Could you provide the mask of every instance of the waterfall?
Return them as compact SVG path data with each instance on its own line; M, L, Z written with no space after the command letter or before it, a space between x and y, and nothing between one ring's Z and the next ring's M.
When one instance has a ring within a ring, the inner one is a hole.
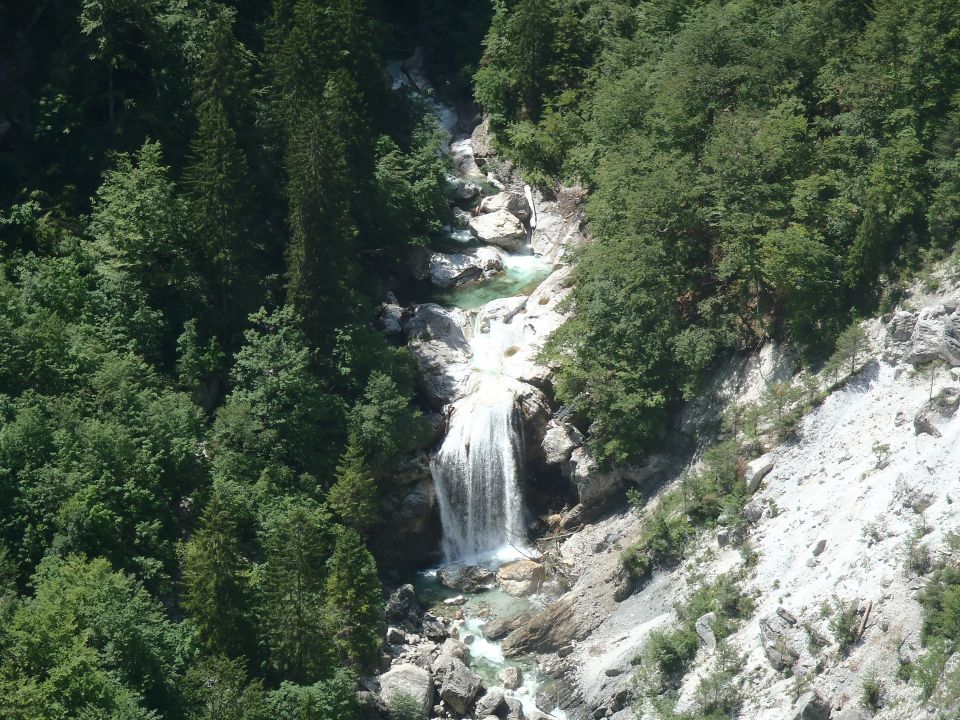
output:
M524 456L522 422L517 402L517 382L501 374L503 360L522 340L523 330L489 310L489 306L476 314L471 345L474 372L468 394L453 405L446 437L430 464L437 494L443 529L443 553L445 562L460 561L496 554L501 560L517 556L517 549L525 544L524 506L520 484Z

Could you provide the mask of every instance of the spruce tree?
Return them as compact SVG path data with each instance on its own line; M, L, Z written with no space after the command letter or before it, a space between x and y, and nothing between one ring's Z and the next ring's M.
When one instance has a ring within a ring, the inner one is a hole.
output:
M264 543L266 558L263 568L263 603L259 619L262 634L266 639L270 654L270 663L277 676L303 684L312 683L325 676L330 667L331 649L325 621L324 588L327 578L326 564L331 544L328 515L305 501L290 500L285 503L269 521Z
M344 523L361 532L365 531L375 523L378 517L378 489L372 473L366 463L362 447L356 436L351 436L348 446L337 467L337 479L328 495L328 505L337 513Z
M361 669L370 668L376 659L384 617L384 604L375 562L358 533L351 528L341 528L337 534L335 548L329 563L326 585L326 604L327 622L341 660Z
M248 583L244 561L241 554L234 521L214 496L204 511L199 528L183 549L183 562L184 608L198 628L200 640L211 654L221 653L234 656L243 652L246 639L249 635L247 624Z
M226 21L221 19L214 24L204 57L197 90L198 130L191 144L191 152L184 179L188 194L188 220L198 248L197 268L208 287L208 299L213 307L221 340L229 346L247 315L259 304L256 275L257 262L261 250L256 219L256 201L247 157L240 144L236 128L242 116L245 70L232 32Z

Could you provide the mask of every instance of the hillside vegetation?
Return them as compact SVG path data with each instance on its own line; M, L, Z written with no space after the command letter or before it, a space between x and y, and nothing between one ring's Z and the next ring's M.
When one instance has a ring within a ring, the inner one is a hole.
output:
M960 221L960 6L947 0L848 2L843 0L737 1L498 0L476 83L476 96L490 117L501 151L513 157L531 179L579 181L590 187L589 224L596 241L582 253L575 275L575 318L553 340L553 358L561 367L556 382L559 398L589 420L597 454L608 459L624 459L648 447L675 401L694 392L704 371L724 350L754 346L769 336L793 340L818 355L855 315L895 301L903 276L952 247Z

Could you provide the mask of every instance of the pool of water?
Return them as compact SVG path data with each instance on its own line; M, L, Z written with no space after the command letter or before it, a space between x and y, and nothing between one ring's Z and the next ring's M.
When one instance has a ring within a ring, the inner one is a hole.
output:
M467 310L476 309L496 299L521 295L528 295L534 291L539 284L549 276L552 270L551 264L539 257L532 255L516 255L503 253L503 259L505 268L503 272L482 282L466 284L456 288L438 290L432 294L430 301L447 306L452 306Z

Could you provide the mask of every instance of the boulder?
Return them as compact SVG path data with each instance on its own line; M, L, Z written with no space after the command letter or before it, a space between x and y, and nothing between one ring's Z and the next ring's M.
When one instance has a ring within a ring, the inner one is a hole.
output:
M527 596L538 591L542 585L546 576L544 567L540 564L528 559L520 559L501 566L497 573L496 579L501 588L505 593L519 597Z
M927 434L937 437L941 436L938 426L943 422L953 416L960 407L960 388L948 387L943 389L931 398L924 402L914 418L915 435Z
M501 209L494 212L479 215L471 219L470 226L479 239L490 244L499 246L510 252L517 252L523 249L526 243L526 232L520 220L507 210Z
M716 637L713 630L713 625L717 618L715 612L709 612L698 618L695 624L695 629L701 646L705 648L709 651L713 651L716 647Z
M581 433L574 427L568 423L551 420L548 424L541 444L544 460L549 465L561 465L569 461L572 452L583 444L584 439Z
M766 454L748 463L745 474L746 489L749 494L755 493L759 488L760 483L765 476L773 469L775 463L775 459L771 454Z
M800 653L796 648L791 635L791 625L780 615L775 613L760 619L760 640L766 656L775 670L782 671L791 667L800 658Z
M427 715L432 711L434 688L430 673L423 669L411 664L402 663L394 666L380 677L381 697L388 706L401 696L406 696L412 699L423 714Z
M454 657L441 655L436 660L431 667L439 692L440 699L445 702L456 712L462 715L466 714L482 686L481 678L461 661Z
M507 712L504 690L503 688L495 687L489 689L477 702L474 711L475 717L494 716L498 716Z
M383 331L388 335L397 335L401 334L403 328L404 310L400 305L391 303L385 303L381 307L377 317L377 327Z
M453 184L452 191L452 195L455 201L460 202L469 202L476 199L482 192L480 186L473 182L467 182L457 179Z
M493 571L481 567L469 565L451 565L440 568L437 572L438 582L443 586L458 592L475 593L482 589L491 585L495 579Z
M511 690L516 690L523 684L523 675L521 670L519 667L511 666L503 669L498 675L498 679L502 682L504 687Z
M577 447L571 453L570 459L563 469L564 473L570 479L580 504L586 509L595 510L605 508L618 497L623 484L623 469L600 470L596 462L585 447Z
M406 633L395 627L391 626L387 628L386 639L389 644L402 644L406 642Z
M575 614L575 598L568 593L535 615L526 623L511 632L502 642L502 648L507 658L533 653L547 653L554 652L569 644L572 639L581 640L597 625L590 619Z
M456 253L452 254L432 253L429 258L428 265L428 271L431 282L436 285L443 288L455 287L491 276L503 271L504 267L499 253L493 248L481 248L473 253Z
M506 697L505 702L508 709L505 720L526 720L521 701L516 698L510 697Z
M888 336L893 342L902 343L910 341L917 322L917 317L915 313L903 310L897 310L888 323L886 328Z
M425 637L430 640L437 643L442 643L449 639L449 631L445 625L439 619L425 614L422 626L422 632Z
M490 121L488 116L485 116L483 120L473 131L471 135L472 146L475 157L483 159L491 157L495 154L492 141L492 137L490 129Z
M501 192L492 196L486 197L482 200L479 208L481 213L492 213L501 210L506 210L523 222L529 221L531 215L531 208L525 196L519 194L508 192Z
M483 625L482 632L485 638L489 640L498 640L504 638L510 633L530 620L532 616L527 612L524 611L504 618L496 618L489 620Z
M452 637L447 637L443 642L439 651L440 655L447 655L458 659L465 663L470 663L470 656L468 647L462 642Z
M385 608L385 614L388 621L397 622L418 622L422 612L416 597L414 587L410 584L406 584L391 593Z
M791 716L791 720L829 720L831 716L831 709L830 704L826 701L815 691L809 691L802 694L798 699L793 708Z
M954 366L960 365L960 315L955 309L947 316L947 309L942 305L922 309L918 314L910 338L910 348L905 361L916 365L927 363L940 358Z

